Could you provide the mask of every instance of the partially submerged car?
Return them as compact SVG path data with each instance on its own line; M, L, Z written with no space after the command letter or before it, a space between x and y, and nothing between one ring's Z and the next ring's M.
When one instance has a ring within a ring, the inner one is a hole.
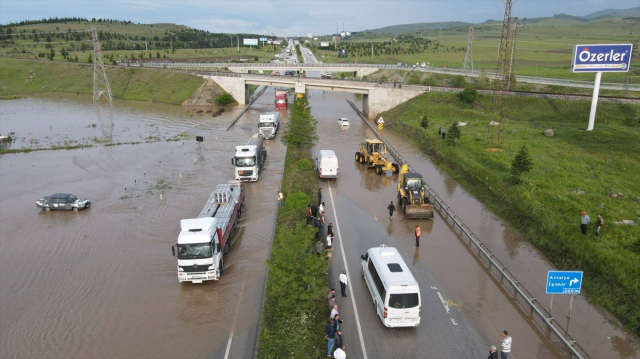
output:
M37 208L42 208L43 210L48 211L52 209L57 210L70 210L77 211L81 209L85 209L90 207L92 201L85 199L80 199L73 194L65 193L54 193L53 195L44 197L36 201Z
M338 122L341 126L349 126L349 120L346 118L340 118L339 117Z

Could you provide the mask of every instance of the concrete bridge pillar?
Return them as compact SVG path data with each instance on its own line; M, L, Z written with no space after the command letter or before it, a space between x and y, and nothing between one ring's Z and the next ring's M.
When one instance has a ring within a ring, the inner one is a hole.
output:
M423 91L418 89L401 89L378 87L368 89L370 94L364 95L363 102L363 111L369 119L374 119L377 115L413 98L423 93Z
M245 82L245 79L237 77L211 76L204 76L212 79L234 98L238 103L243 105L247 103L248 99L248 86Z

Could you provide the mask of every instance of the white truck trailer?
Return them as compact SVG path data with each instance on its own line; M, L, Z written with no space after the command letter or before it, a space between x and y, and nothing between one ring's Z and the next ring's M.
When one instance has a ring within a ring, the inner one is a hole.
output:
M181 229L176 246L172 246L172 255L178 259L177 268L179 282L201 283L210 280L219 280L222 274L224 261L223 255L229 253L233 233L241 216L245 197L245 190L239 183L219 184L212 194L198 217L193 219L181 219Z
M259 133L266 139L271 139L276 137L277 130L278 130L280 115L278 112L268 112L260 115L259 122Z
M263 146L263 138L257 134L253 134L245 146L236 146L236 150L235 155L231 162L235 167L235 180L240 181L257 181L266 159L267 153Z

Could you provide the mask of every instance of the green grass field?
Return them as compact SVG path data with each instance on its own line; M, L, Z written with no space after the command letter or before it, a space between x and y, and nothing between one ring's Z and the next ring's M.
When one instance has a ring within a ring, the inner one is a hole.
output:
M611 17L587 22L565 19L550 18L536 23L520 25L518 29L517 44L515 56L515 74L520 75L594 81L594 74L573 74L569 71L573 45L596 43L630 43L638 40L640 32L640 20L626 20ZM370 45L359 47L357 51L350 51L348 58L338 58L336 52L319 49L311 45L320 60L326 62L356 62L356 56L359 63L381 63L394 64L400 62L411 64L427 62L434 67L461 68L465 56L468 34L468 27L442 30L427 30L404 34L420 40L429 40L440 45L436 50L432 47L418 53L402 53L395 55L382 54L371 57ZM473 57L475 70L495 71L502 24L474 25ZM393 42L392 35L380 35L374 39L350 40L354 43L364 42L368 43L373 42L374 50L384 41ZM626 82L627 74L604 74L602 82ZM631 83L640 84L640 67L637 60L632 68ZM338 45L349 49L349 41ZM402 39L398 42L394 42L394 46L400 46Z
M454 94L426 93L382 114L394 131L406 135L418 148L434 157L436 162L476 196L520 231L523 236L539 248L559 269L584 270L586 295L591 301L609 310L637 335L640 331L640 226L615 225L615 221L630 220L640 222L640 129L640 106L601 103L598 108L595 131L585 132L590 106L590 102L552 100L509 96L505 106L507 117L504 151L487 152L487 126L492 100L490 96L481 96L473 106L461 103ZM535 167L520 186L511 183L509 170L515 154L523 144L527 145ZM469 125L461 128L462 138L452 147L438 138L437 129L440 124L447 127L454 121L466 121ZM580 213L584 209L591 215L592 224L586 237L579 232ZM601 238L595 237L593 224L598 213L604 214L605 224ZM421 115L428 115L430 126L426 131L419 126ZM550 128L555 131L555 137L549 138L542 135L543 130ZM624 198L611 198L612 193L623 193Z
M43 60L38 61L6 59L0 59L0 98L11 98L38 93L55 92L63 92L83 94L93 94L93 66L70 63L54 62ZM111 86L113 97L121 99L157 102L172 104L180 104L192 95L204 82L203 78L188 74L158 70L144 70L121 67L108 67L107 73Z

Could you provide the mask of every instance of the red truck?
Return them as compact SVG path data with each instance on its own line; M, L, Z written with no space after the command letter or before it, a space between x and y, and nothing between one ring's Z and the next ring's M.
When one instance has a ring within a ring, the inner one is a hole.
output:
M276 110L286 110L287 108L287 91L281 90L276 90L275 95L275 106Z

